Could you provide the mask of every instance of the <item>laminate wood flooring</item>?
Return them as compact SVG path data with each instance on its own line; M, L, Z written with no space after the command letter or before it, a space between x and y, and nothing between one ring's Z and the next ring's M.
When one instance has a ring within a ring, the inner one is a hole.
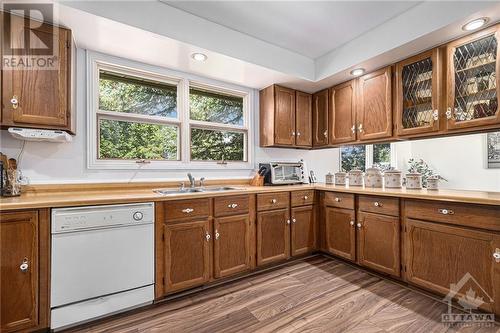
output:
M214 332L340 332L367 333L402 332L468 332L500 332L499 325L492 328L470 327L448 327L441 323L441 314L447 311L446 305L432 298L387 280L372 275L337 260L320 256L294 262L276 269L160 304L67 331L73 333L116 332L130 333L149 332L153 333Z

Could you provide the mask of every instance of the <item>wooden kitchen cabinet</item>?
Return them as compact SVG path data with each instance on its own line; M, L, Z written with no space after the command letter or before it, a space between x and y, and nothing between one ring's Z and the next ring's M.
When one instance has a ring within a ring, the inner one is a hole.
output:
M358 240L358 263L363 266L398 277L400 276L400 226L399 217L363 212L359 211L357 218Z
M260 91L260 146L265 147L284 147L307 148L311 148L311 104L311 95L277 85L272 85Z
M329 92L329 143L332 145L347 143L356 141L356 80L352 80L331 88Z
M327 89L321 91L314 94L313 97L313 147L319 147L328 145L328 97L329 93Z
M45 45L52 45L53 39L53 52L45 57L53 61L53 66L40 68L34 66L27 68L11 70L4 65L2 69L2 110L1 123L2 127L13 126L65 130L74 133L74 127L71 110L71 31L67 29L39 23L13 15L4 13L4 24L14 27L13 31L24 31L23 27L29 27ZM40 49L28 48L21 44L25 39L13 37L12 45L17 48L16 55L31 57L41 56ZM3 36L3 49L5 53L11 43L11 36Z
M357 138L362 141L367 140L390 138L392 135L392 83L391 79L392 71L390 66L365 75L358 78L358 85L356 102Z
M291 208L291 255L294 256L312 252L316 247L316 232L315 219L314 206L310 205L309 206L295 207Z
M210 256L211 238L211 233L209 220L197 220L197 221L168 224L163 224L164 246L164 255L163 259L165 292L168 293L201 285L209 281L211 260Z
M218 278L227 276L245 271L251 269L251 246L250 219L248 214L218 218L214 219L214 277Z
M296 134L296 146L301 146L310 148L312 145L312 95L298 91L296 91L296 124L295 128Z
M325 250L329 253L333 254L348 260L354 261L356 258L356 240L355 217L355 211L352 209L339 208L326 206L324 209Z
M473 230L468 228L451 226L414 219L405 219L405 253L406 281L442 295L447 295L454 284L459 287L452 293L453 298L457 299L465 296L470 287L477 297L482 297L484 302L480 306L483 310L500 314L500 260L494 258L493 253L500 253L500 235L496 233Z
M500 84L500 76L498 72L500 64L500 52L498 46L498 42L500 35L500 24L451 42L446 45L447 68L446 81L446 129L452 131L467 128L480 128L500 124L500 109L498 105L498 91Z
M49 326L48 322L49 306L48 302L49 290L49 227L48 210L12 212L0 214L0 261L1 265L0 276L1 289L0 314L1 332L30 331L43 329Z
M259 266L290 258L290 219L289 208L268 211L262 211L257 213L257 265Z
M398 136L430 134L440 130L440 121L441 83L442 77L441 72L440 49L436 48L397 63L395 68L395 98L394 102L395 114L395 125Z

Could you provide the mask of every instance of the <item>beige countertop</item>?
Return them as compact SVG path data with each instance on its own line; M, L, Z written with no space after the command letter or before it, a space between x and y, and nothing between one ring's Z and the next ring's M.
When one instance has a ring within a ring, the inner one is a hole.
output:
M0 211L54 207L63 207L89 205L160 201L165 201L194 198L225 196L246 193L259 193L289 191L309 189L354 193L359 194L375 195L419 199L494 205L500 206L500 192L467 191L442 189L438 190L430 190L388 189L338 186L334 185L326 185L321 183L300 185L255 187L235 182L236 190L217 192L205 192L165 195L152 191L162 186L152 183L147 186L143 184L139 187L132 184L116 184L112 186L102 185L103 189L97 190L98 185L92 186L87 185L64 187L60 190L53 186L44 190L43 187L35 191L28 191L18 197L0 198ZM231 181L224 181L224 186L229 186Z

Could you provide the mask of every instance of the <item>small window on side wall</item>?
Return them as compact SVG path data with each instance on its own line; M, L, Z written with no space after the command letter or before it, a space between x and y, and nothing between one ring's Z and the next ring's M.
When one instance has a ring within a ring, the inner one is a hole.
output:
M362 145L340 147L340 170L347 172L354 169L365 171L367 167L376 166L383 170L387 170L395 166L393 160L394 146L389 143L384 144Z

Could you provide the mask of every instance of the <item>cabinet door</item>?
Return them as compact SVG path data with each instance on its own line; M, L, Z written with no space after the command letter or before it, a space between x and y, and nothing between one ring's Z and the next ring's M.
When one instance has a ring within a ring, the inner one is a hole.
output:
M289 258L290 254L290 220L288 208L278 210L259 212L257 215L257 265L262 265Z
M312 147L312 96L313 95L297 91L296 94L296 146Z
M392 137L392 116L391 67L388 67L360 77L358 83L357 104L357 110L356 115L357 121L358 139L363 140L367 140Z
M356 110L355 105L355 86L356 82L355 80L351 80L330 89L329 108L329 122L330 144L338 144L356 141L356 135L355 114Z
M210 276L210 249L211 239L208 219L199 221L186 222L175 224L164 224L165 250L164 266L165 268L165 284L167 293L200 285L208 281Z
M17 16L5 14L5 24L9 24L12 28L12 36L4 39L4 49L8 48L7 43L11 43L16 49L17 55L31 57L38 57L39 49L24 47L24 27L37 27L31 29L36 35L40 42L46 45L53 45L53 52L55 56L45 56L46 60L50 58L53 65L42 67L33 66L21 69L11 70L4 66L3 71L3 81L2 92L3 100L2 125L25 125L32 127L63 129L70 129L70 95L69 86L70 82L71 34L69 30L35 22Z
M218 218L214 220L214 274L216 278L224 277L230 275L250 269L251 258L250 249L250 221L248 215L243 215Z
M476 297L482 297L483 301L478 304L483 310L500 314L500 260L494 258L494 253L500 253L500 234L489 232L485 232L410 219L406 219L405 250L406 256L406 279L410 282L433 291L444 295L448 294L453 286L458 287L449 296L458 299L467 299L466 294L471 288Z
M295 145L295 90L277 86L275 86L275 143L279 145L288 145L292 146Z
M389 274L397 277L400 276L400 222L398 217L362 212L358 212L358 219L357 223L358 235L358 258L359 264L381 272Z
M0 230L1 294L0 306L1 310L1 332L7 332L35 328L39 322L39 232L38 213L34 212L27 212L5 213L0 214Z
M355 210L330 207L325 207L325 241L326 249L329 253L354 261L356 248L355 243Z
M396 117L395 122L397 130L397 134L401 136L426 133L431 133L439 130L440 73L441 72L438 54L438 49L434 49L408 59L401 62L396 65L396 96L395 105Z
M328 88L313 95L313 146L324 146L328 144Z
M311 252L316 248L316 232L314 208L313 206L305 206L301 207L296 207L291 209L291 255L293 256Z
M500 59L498 44L500 24L493 27L452 42L447 45L447 61L448 65L447 76L447 108L446 112L448 129L456 129L496 124L500 124L500 110L498 104L498 91L500 84L500 78L498 74Z

